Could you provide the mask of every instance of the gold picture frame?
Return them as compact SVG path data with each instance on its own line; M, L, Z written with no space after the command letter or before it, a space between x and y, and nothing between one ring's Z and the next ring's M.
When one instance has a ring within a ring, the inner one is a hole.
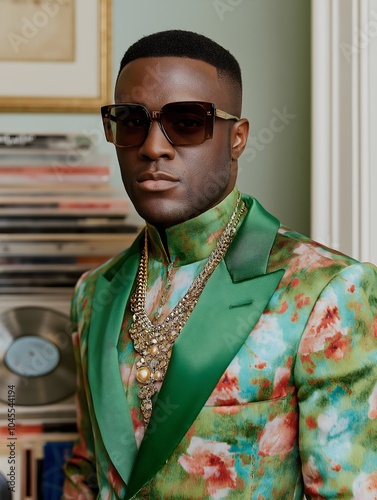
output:
M112 74L111 69L112 48L111 37L111 2L107 0L65 0L72 2L74 10L74 32L75 59L70 61L28 60L0 60L0 74L5 75L0 81L0 112L98 112L101 106L111 101ZM46 3L45 11L42 11L43 3L36 4L42 7L32 15L20 17L20 32L9 32L4 36L13 37L10 41L20 45L33 42L32 34L34 29L35 41L52 16L51 12L56 12L59 5L63 5L63 0L56 0L56 10L46 10L54 4ZM11 4L12 0L8 0L8 7L12 8ZM18 0L14 5L20 5Z

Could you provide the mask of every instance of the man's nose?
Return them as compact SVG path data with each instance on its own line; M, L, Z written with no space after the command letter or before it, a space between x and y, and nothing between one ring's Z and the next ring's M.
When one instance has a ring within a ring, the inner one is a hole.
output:
M168 140L164 134L158 120L153 120L151 127L145 140L139 149L139 157L152 159L154 160L161 157L165 157L169 159L173 159L175 155L175 150L172 144Z

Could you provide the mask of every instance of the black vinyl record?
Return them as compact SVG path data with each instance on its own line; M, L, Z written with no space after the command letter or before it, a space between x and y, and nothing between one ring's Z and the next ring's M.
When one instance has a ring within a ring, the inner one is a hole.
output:
M32 406L51 404L66 399L75 392L76 384L76 371L68 316L54 310L41 307L18 307L6 311L0 315L0 401L8 405L13 403L17 412L17 405Z

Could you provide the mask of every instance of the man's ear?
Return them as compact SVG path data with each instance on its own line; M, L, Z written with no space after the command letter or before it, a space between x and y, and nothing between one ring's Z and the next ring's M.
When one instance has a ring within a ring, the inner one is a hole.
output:
M247 143L249 128L249 124L248 120L243 118L234 123L232 130L232 160L238 160L245 148Z

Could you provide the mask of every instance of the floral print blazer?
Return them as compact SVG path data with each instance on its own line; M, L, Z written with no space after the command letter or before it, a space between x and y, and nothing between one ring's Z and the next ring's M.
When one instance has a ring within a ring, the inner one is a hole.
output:
M130 249L83 277L77 286L72 306L74 341L78 370L78 416L79 436L72 459L66 464L65 499L234 499L302 499L304 494L309 499L350 499L367 500L377 498L377 269L335 252L283 227L251 197L243 196L249 211L225 257L208 282L197 305L175 344L168 371L143 440L138 448L132 408L126 402L117 355L117 341L139 262L141 235Z

